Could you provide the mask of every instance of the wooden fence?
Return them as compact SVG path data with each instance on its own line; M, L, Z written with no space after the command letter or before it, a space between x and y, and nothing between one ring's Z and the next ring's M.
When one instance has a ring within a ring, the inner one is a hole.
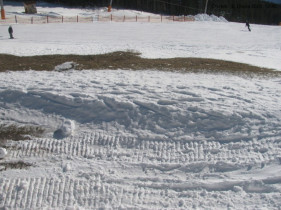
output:
M89 17L81 16L6 16L6 18L0 20L0 23L3 24L7 23L8 24L16 23L19 24L33 24L56 23L87 23L100 21L103 22L110 22L108 21L117 22L181 22L194 21L194 18L191 16L164 16L160 15L156 16L157 15L149 16L127 16L101 15L98 15L94 16L87 16Z

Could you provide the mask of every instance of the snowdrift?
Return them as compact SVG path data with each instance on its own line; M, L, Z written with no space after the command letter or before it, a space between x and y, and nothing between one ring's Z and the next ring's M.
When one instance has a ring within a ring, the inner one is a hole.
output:
M219 17L216 16L212 14L213 15L203 14L198 14L194 16L196 22L197 21L207 21L222 22L228 22L225 18L221 16Z
M185 75L179 74L148 71L141 72L109 71L87 71L80 72L72 71L56 73L56 80L52 80L53 73L44 72L40 73L31 71L23 73L12 72L8 74L2 74L2 90L0 94L1 99L7 104L17 104L22 106L22 110L18 110L23 118L23 110L34 110L48 114L55 114L82 124L91 124L94 128L103 129L105 124L110 127L110 132L119 131L127 132L141 139L153 139L157 138L179 140L214 140L224 142L231 142L269 136L279 136L280 132L274 133L279 124L278 120L281 116L277 108L280 101L276 94L276 100L269 105L255 104L256 100L270 100L271 94L275 94L275 88L271 88L271 82L239 79L235 84L227 85L228 76L210 75L204 77L209 79L202 79L203 74L189 74ZM75 126L72 121L66 121L60 129L61 135L66 137L72 134ZM10 89L16 77L20 81L16 82L21 89ZM259 82L267 86L268 91L260 93ZM17 119L17 115L11 114L10 118L14 117L15 121L22 122L24 119ZM10 114L1 109L7 118ZM30 85L26 89L22 89L26 83ZM272 86L281 84L277 80ZM35 82L32 75L38 75ZM32 116L26 116L27 120ZM45 78L49 78L46 83ZM208 82L208 80L217 82Z

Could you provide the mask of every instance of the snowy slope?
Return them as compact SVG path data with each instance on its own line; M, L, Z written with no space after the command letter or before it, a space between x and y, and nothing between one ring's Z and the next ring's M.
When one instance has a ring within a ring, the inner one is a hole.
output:
M7 25L0 25L0 53L5 53L23 56L49 54L97 54L123 50L129 50L140 52L142 57L153 58L192 57L221 59L226 60L245 63L258 66L281 70L281 27L277 26L251 25L252 33L248 31L244 24L238 23L207 21L194 21L196 22L175 23L177 22L165 23L136 23L96 22L85 24L69 24L13 25L15 40L8 40ZM109 14L104 10L97 9L88 11L73 9L68 10L57 7L47 7L51 12L63 15L78 14L92 15L97 14ZM115 10L114 15L124 15L125 13L136 14L136 12L130 12L122 10ZM211 20L211 16L198 15L196 19L205 20ZM12 13L13 10L7 6L7 14ZM46 10L45 7L39 7L37 11ZM40 15L46 15L42 11ZM16 11L20 10L16 7Z
M56 67L57 71L49 72L45 71L5 72L0 73L0 124L33 125L43 127L46 131L43 137L34 137L29 140L15 141L8 141L5 148L0 148L0 208L15 209L127 209L131 208L142 209L279 209L281 205L280 195L281 191L281 78L241 77L226 74L165 72L161 72L154 69L143 71L106 70L58 71L70 64L66 63ZM11 41L5 36L7 25L0 25L0 52L23 56L45 54L92 54L123 50L132 50L141 52L143 57L211 57L239 61L280 70L280 28L269 26L254 26L253 33L248 33L242 24L232 23L199 21L192 23L146 24L136 23L47 24L43 25L13 25L17 39ZM21 161L32 166L22 169L14 169L8 166ZM51 10L60 13L61 8Z
M97 8L85 7L87 8L66 7L62 7L62 5L53 3L48 3L40 1L36 3L37 14L29 15L28 16L47 16L45 15L54 16L75 16L77 15L82 16L86 16L105 15L112 14L115 16L132 16L139 15L146 16L150 15L151 16L156 15L154 14L145 12L130 10L125 10L112 8L112 12L108 13L106 7ZM24 8L22 2L4 1L6 15L8 16L12 15L27 16L27 15L22 12L24 12Z

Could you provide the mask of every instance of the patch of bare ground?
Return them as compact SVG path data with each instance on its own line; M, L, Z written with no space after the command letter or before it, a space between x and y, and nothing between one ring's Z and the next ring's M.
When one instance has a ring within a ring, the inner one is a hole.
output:
M15 162L6 162L0 163L0 172L3 171L10 169L25 169L33 165L31 163L27 163L22 161L17 161Z
M54 70L56 66L66 62L73 62L77 64L75 68L77 70L81 70L88 69L97 70L110 69L114 70L118 69L141 70L153 69L163 71L194 72L229 73L237 75L251 75L274 76L280 76L280 72L270 69L253 66L241 63L220 60L199 58L180 58L158 59L149 59L140 57L140 53L129 52L120 52L115 52L106 54L94 55L53 55L31 56L26 56L22 57L4 54L0 54L0 72L11 71L36 70L38 71L43 70L50 71Z
M40 127L32 126L26 126L8 125L3 124L1 125L0 126L0 146L5 147L7 140L19 141L20 140L30 140L31 138L31 136L39 137L43 135L44 131L44 129Z

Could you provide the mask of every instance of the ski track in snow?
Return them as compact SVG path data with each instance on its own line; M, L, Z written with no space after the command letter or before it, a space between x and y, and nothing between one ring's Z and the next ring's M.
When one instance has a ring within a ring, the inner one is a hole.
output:
M280 101L280 79L243 78L229 75L197 74L190 73L186 74L154 71L138 71L107 70L97 71L37 72L33 71L0 73L0 117L3 122L13 122L43 125L48 129L47 137L15 142L9 140L7 161L23 160L34 165L27 169L1 171L0 186L0 207L32 209L37 208L52 208L63 209L69 207L88 208L207 208L211 209L224 208L264 208L277 209L280 205L281 176ZM77 124L74 135L61 139L54 139L52 133L67 119L72 120Z

